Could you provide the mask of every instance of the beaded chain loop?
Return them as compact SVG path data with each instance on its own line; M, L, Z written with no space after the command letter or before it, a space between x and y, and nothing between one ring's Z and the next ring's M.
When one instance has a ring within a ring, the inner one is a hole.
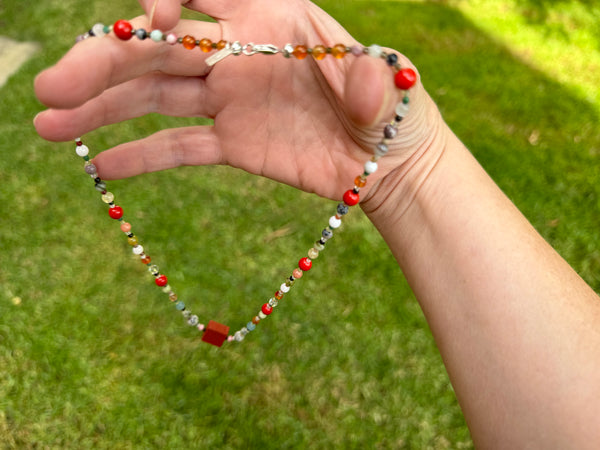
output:
M100 192L102 201L108 205L108 215L119 222L121 231L126 235L128 244L154 277L154 282L168 297L190 326L197 328L202 334L202 341L220 347L225 342L241 342L251 332L255 330L260 321L266 319L299 279L312 268L313 262L342 223L342 219L349 211L350 207L358 204L360 200L360 189L366 186L368 177L378 169L377 161L388 152L388 142L396 137L400 123L409 111L409 103L408 90L416 83L417 74L410 68L401 67L396 54L384 52L381 47L374 45L368 47L337 45L329 47L320 44L310 48L305 45L286 44L282 49L270 44L261 44L220 41L215 43L206 38L198 40L192 36L177 37L173 32L166 34L159 30L134 29L130 22L119 19L113 26L97 24L87 33L78 37L76 42L95 36L99 37L112 33L121 40L127 41L134 37L140 40L149 39L157 43L165 42L170 45L181 45L188 50L198 49L205 53L215 52L205 60L207 65L212 66L230 55L242 55L251 56L256 54L271 55L280 54L287 58L295 58L301 60L311 56L318 61L329 55L337 59L341 59L350 54L356 57L367 55L384 60L395 72L394 78L396 87L404 92L402 100L396 107L395 116L383 129L383 137L374 149L374 154L364 165L363 172L356 176L353 187L344 193L341 201L317 240L304 257L300 259L288 278L284 280L274 294L242 328L230 335L230 327L211 320L206 325L200 322L199 317L191 312L169 284L167 276L162 273L145 251L138 237L133 233L131 224L124 219L124 210L116 204L114 194L107 189L107 184L98 176L97 168L90 160L89 149L80 138L76 139L76 154L84 159L84 170L94 181L96 190Z

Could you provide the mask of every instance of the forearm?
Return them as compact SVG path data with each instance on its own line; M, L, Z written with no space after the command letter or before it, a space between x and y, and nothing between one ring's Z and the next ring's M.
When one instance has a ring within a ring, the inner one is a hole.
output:
M399 189L388 191L381 185L364 206L364 210L386 239L420 302L441 352L476 444L486 447L522 448L527 444L547 448L596 446L600 441L598 399L600 395L600 302L597 296L541 237L498 188L454 135L441 129L440 147L417 163L415 175L403 174ZM386 200L374 211L369 204L379 195L387 195ZM395 182L384 179L381 183L393 186ZM407 191L415 197L406 203Z

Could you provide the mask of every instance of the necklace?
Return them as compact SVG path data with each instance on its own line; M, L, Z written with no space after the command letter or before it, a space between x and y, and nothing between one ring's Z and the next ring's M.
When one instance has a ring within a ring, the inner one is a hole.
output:
M154 277L154 282L168 297L175 307L184 317L188 325L197 328L202 334L202 341L220 347L225 342L241 342L250 332L254 331L259 323L270 315L283 297L304 274L312 268L312 264L342 223L342 218L348 213L350 208L360 202L360 189L367 185L367 177L378 169L377 161L387 153L389 141L396 137L400 123L409 111L409 102L408 91L416 83L417 74L410 68L401 68L396 54L385 52L380 46L374 45L368 47L354 46L349 47L339 44L329 47L317 45L311 48L301 44L297 45L287 44L280 48L271 44L242 44L238 41L232 42L222 40L216 43L206 38L198 39L189 35L178 37L172 33L164 33L159 30L134 29L131 23L125 20L119 20L112 25L95 24L89 32L78 37L77 42L95 36L99 37L112 33L121 40L127 41L135 37L140 40L149 40L170 45L181 45L188 50L198 49L205 53L213 53L204 60L208 66L213 66L230 55L238 56L242 55L251 56L256 54L271 55L281 54L286 58L304 59L310 56L318 61L328 56L341 59L350 54L356 57L366 55L384 60L393 71L395 84L398 89L404 92L402 101L397 105L393 119L384 127L382 140L374 147L374 155L364 163L363 173L356 175L353 188L346 191L319 237L304 257L300 259L288 278L279 287L275 293L243 327L230 335L230 327L212 320L206 325L202 323L197 315L193 314L168 283L168 279L145 251L138 237L133 233L131 224L124 219L124 210L116 204L114 194L107 189L107 184L98 176L97 168L91 161L88 148L80 138L75 139L76 152L84 161L84 170L94 181L96 190L100 192L102 201L108 205L108 213L111 218L119 222L121 231L126 235L128 244Z

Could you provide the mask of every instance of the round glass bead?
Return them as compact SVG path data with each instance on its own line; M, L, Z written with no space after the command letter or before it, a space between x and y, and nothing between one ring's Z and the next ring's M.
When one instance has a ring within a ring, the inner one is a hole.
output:
M312 261L307 257L300 259L298 265L301 270L305 272L306 271L310 270L312 267Z
M260 319L264 319L268 316L261 311L258 312L258 316Z
M239 342L243 341L245 336L240 333L242 332L238 331L237 331L234 336L234 339Z
M159 42L161 41L163 37L163 33L159 30L154 29L156 30L151 31L150 35L150 39L155 42Z
M137 38L141 40L145 40L148 36L148 34L146 30L141 28L134 31Z
M350 206L353 206L359 203L360 199L360 197L358 193L353 190L349 190L344 193L343 198L344 203Z
M329 226L334 229L338 228L340 227L342 223L341 219L339 219L335 216L332 216L329 220Z
M326 240L328 240L332 238L333 237L333 233L331 229L325 228L322 232L322 237Z
M398 56L395 54L388 54L386 60L386 61L388 65L393 67L398 61Z
M185 303L181 301L178 301L175 306L177 310L182 311L185 309Z
M292 53L296 58L300 60L305 59L308 53L308 48L304 45L297 45Z
M109 208L109 216L114 219L120 219L123 215L123 209L119 206L115 206L111 208Z
M193 36L187 35L183 37L182 42L183 47L189 50L191 50L195 48L196 44L196 40Z
M369 56L376 57L376 58L381 57L382 53L382 49L381 46L377 45L372 45L367 48L367 53Z
M182 315L186 320L190 318L192 315L193 314L189 311L185 310L182 313Z
M170 292L169 295L170 302L171 301L173 302L177 301L178 297L174 292Z
M284 294L279 290L274 294L274 298L278 300L281 300L283 298Z
M308 256L311 260L314 259L318 258L319 254L319 251L315 248L311 248L308 252Z
M254 331L256 329L256 325L252 322L251 321L246 324L246 328L250 331Z
M320 251L323 251L325 249L325 245L318 241L315 244L315 248Z
M378 164L375 162L371 161L367 161L364 167L365 173L370 174L375 173L378 168Z
M268 303L264 303L261 309L261 310L265 315L269 315L272 313L273 309Z
M190 326L194 326L198 325L199 321L199 319L197 315L193 315L188 319L188 323Z
M385 126L384 131L384 135L386 139L392 139L396 137L397 135L397 128L390 124L389 124Z
M99 37L101 37L105 35L106 34L104 30L105 26L104 25L100 23L96 23L92 28L91 30L93 35Z
M361 188L367 185L367 179L361 176L359 176L355 178L354 183L356 187Z
M177 36L173 33L170 33L166 36L165 41L170 45L174 45L176 44L178 40Z
M145 255L142 256L141 257L141 262L144 264L150 264L151 260L152 259L149 256Z
M284 283L280 285L280 289L279 290L284 293L288 293L290 291L290 287L285 283Z
M414 70L410 68L403 68L396 73L395 78L395 83L398 88L403 90L407 90L411 88L416 82L417 76Z
M336 44L331 50L331 54L337 59L341 59L345 57L347 50L345 45L341 44Z
M271 298L268 302L268 304L272 307L276 307L278 304L279 300L276 298Z
M94 164L87 162L84 167L84 171L89 175L91 175L93 176L97 174L97 168Z
M151 274L154 275L158 275L159 273L159 267L156 265L151 265L148 269Z
M129 245L134 246L138 245L139 243L139 241L137 237L135 236L131 236L133 237L128 237L128 239L127 240Z
M166 286L168 282L167 277L164 275L160 275L155 278L155 282L157 286L162 287Z
M384 143L380 143L376 145L374 153L376 156L381 157L387 154L389 150L389 147Z
M206 38L200 40L199 45L200 49L204 52L207 53L211 51L212 51L212 41Z
M254 318L253 316L252 323L257 324L258 324L261 319L257 316L255 316Z
M114 200L114 194L110 192L106 192L106 193L102 195L102 201L108 204L112 203ZM123 226L121 226L121 229L123 229Z
M144 246L138 245L134 247L133 246L132 252L137 255L141 255L143 252L144 251L143 247Z
M292 274L295 279L300 279L303 275L303 271L298 268L297 268L293 270Z
M317 60L323 60L325 57L327 53L327 48L322 45L316 45L312 50L312 56Z
M127 40L131 39L133 30L132 25L128 21L124 20L118 20L113 26L113 32L119 39L123 40Z
M83 145L80 145L76 146L76 152L78 156L83 157L88 155L89 153L89 148L85 145L81 144Z
M102 192L106 191L106 187L107 187L105 182L100 181L95 184L95 189L100 192Z
M122 222L120 226L121 231L122 231L125 233L127 233L131 231L131 224L127 222ZM109 192L105 193L108 194L108 193Z
M364 54L364 50L362 47L355 45L350 48L352 55L357 57L362 55Z
M166 294L170 294L172 291L172 289L169 284L165 285L162 289L162 291Z
M338 215L342 216L347 214L349 211L349 207L343 203L339 203L337 207L337 211Z
M228 42L225 40L220 40L216 45L216 49L219 50L226 48L228 46Z
M198 330L202 332L203 331L205 330L205 325L200 323L200 324L197 325Z
M409 110L409 105L404 103L405 102L401 102L396 105L396 109L395 111L397 116L401 117L405 117L408 114Z

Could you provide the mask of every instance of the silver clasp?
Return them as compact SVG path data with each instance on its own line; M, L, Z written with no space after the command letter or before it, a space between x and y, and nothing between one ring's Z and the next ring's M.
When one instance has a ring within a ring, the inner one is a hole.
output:
M279 53L279 49L275 46L271 44L259 44L249 43L244 46L243 53L248 56L250 56L258 53L263 54L275 54Z

